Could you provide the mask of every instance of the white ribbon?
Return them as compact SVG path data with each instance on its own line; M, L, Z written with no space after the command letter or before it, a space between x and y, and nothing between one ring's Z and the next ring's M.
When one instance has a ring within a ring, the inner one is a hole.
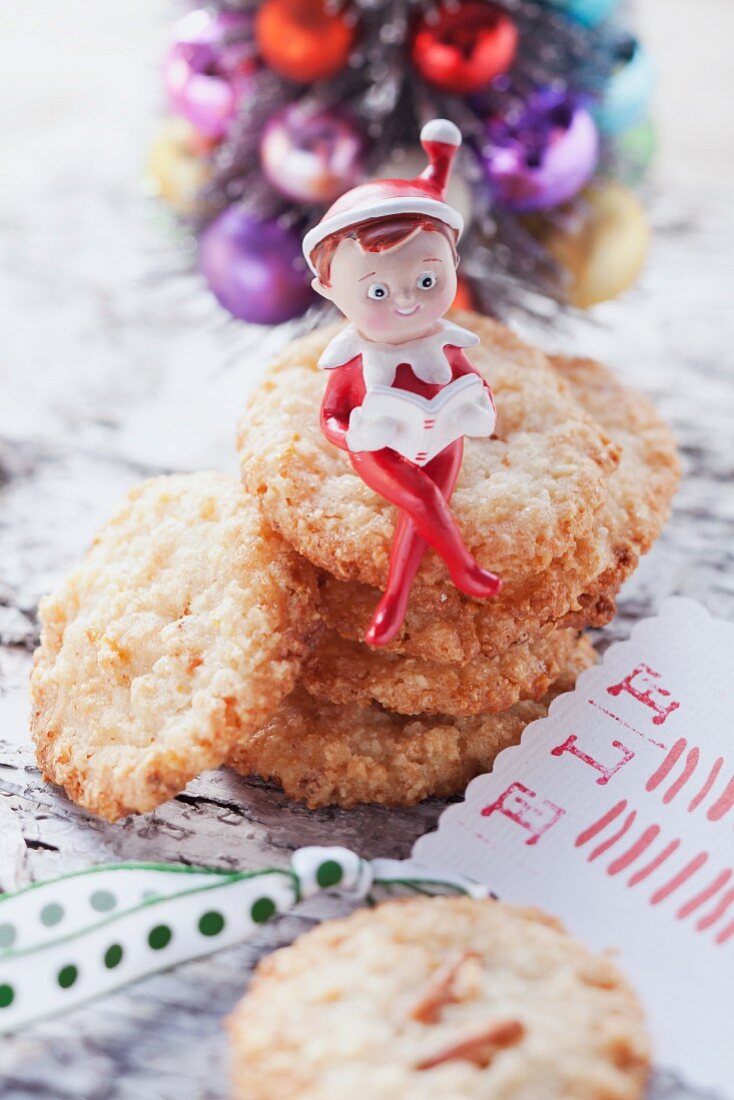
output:
M300 901L326 891L362 901L375 891L454 892L486 897L486 888L460 875L440 874L412 861L384 860L365 861L347 848L310 848L295 852L291 868L238 873L147 863L103 865L72 873L0 897L0 1033L11 1031L45 1016L60 1012L151 974L247 939L262 923L293 908Z

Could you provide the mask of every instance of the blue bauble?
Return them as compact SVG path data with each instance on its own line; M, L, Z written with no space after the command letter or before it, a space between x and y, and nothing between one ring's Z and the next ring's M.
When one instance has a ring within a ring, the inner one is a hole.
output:
M257 324L279 324L302 314L314 299L310 278L302 257L300 234L271 220L261 221L234 204L223 212L204 230L199 239L198 264L210 288L220 303L237 318Z
M647 115L654 85L654 69L650 55L636 39L630 38L620 45L618 64L594 112L595 118L601 130L608 135L620 134L640 122Z
M593 27L608 17L617 5L618 0L545 0L552 6L560 10L570 18L575 20L588 27Z

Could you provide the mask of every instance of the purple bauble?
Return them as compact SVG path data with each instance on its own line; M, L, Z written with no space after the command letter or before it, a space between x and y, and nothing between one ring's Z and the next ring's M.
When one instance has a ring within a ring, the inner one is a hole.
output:
M199 239L198 264L217 300L231 313L242 320L259 324L277 324L301 315L313 299L309 275L302 257L300 234L273 221L259 221L240 207L232 205L216 218L202 233Z
M598 161L599 143L597 129L590 113L566 94L545 90L536 93L525 103L515 107L504 116L494 115L487 121L487 141L481 153L496 205L517 212L525 212L550 208L569 200L585 186L593 175Z
M355 121L346 111L337 109L317 109L304 103L295 102L290 104L268 121L261 138L260 153L264 174L279 192L294 202L328 204L360 181L364 174L365 140Z
M174 42L165 61L164 73L171 109L184 117L202 134L209 139L218 140L224 136L236 113L239 102L251 90L254 67L250 17L232 12L211 13L204 10L196 10L189 13L177 26Z

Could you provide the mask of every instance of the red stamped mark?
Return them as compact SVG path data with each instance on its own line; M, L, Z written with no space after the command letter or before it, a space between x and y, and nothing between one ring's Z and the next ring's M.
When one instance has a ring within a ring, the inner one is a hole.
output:
M677 838L670 842L646 865L631 876L627 884L631 888L636 886L655 872L680 846L681 840Z
M606 764L596 759L577 747L577 738L576 734L571 734L563 744L551 749L551 756L559 757L565 753L570 754L602 774L595 782L599 785L606 785L613 776L626 764L634 758L635 753L620 742L615 740L611 743L612 748L621 752L621 758L612 764Z
M587 843L597 835L623 813L627 806L627 800L625 799L620 801L590 826L578 834L575 841L575 846L580 847Z
M655 824L646 828L624 853L612 861L607 869L607 873L613 876L628 868L646 851L661 832L660 826ZM622 799L576 836L575 847L581 847L589 843L616 821L628 808L627 799ZM627 886L635 886L654 872L676 851L681 841L677 839L671 842L644 867L633 875L628 882ZM624 837L636 820L636 812L631 810L620 827L590 853L589 861L596 859Z
M649 793L654 790L666 779L685 750L687 746L687 740L681 737L672 747L661 764L652 775L646 784L646 789Z
M575 846L580 847L590 842L623 814L627 807L627 800L621 800L591 825L578 834L575 840ZM636 811L632 810L618 828L612 834L593 849L587 860L591 862L599 857L621 839L631 828L637 816Z
M624 838L634 826L637 817L636 810L628 810L628 800L622 799L576 836L576 848L586 845L613 826L614 830L590 851L588 862L596 861ZM660 884L648 898L648 904L655 908L681 889L700 872L709 860L709 852L701 851ZM661 826L654 824L645 828L620 855L613 859L606 868L607 874L613 877L628 869L648 850L661 834ZM732 868L726 868L679 906L674 916L683 921L707 903L715 899L730 882L734 874ZM627 887L635 887L655 873L681 847L681 840L677 837L667 843L655 856L629 878ZM694 927L697 933L705 932L724 917L734 901L734 889L729 889L716 903L713 909L700 918ZM734 920L719 931L713 942L718 946L734 937Z
M621 826L608 838L593 849L589 857L589 862L596 860L625 836L634 823L637 816L636 811L632 810L627 816Z
M716 895L730 879L732 875L732 869L726 869L717 876L710 884L679 908L677 915L678 919L684 919L706 902Z
M624 854L612 861L606 872L611 876L617 875L630 866L643 854L660 833L660 827L656 824L645 829L641 835Z
M710 808L707 813L707 818L712 821L718 821L729 811L734 803L734 778L732 778L727 785L724 791Z
M545 799L519 782L513 782L499 797L496 801L481 809L481 816L488 817L496 813L503 815L531 834L526 844L535 845L543 834L547 832L565 813L564 809Z
M658 905L676 891L708 861L708 853L701 852L691 860L667 882L653 893L650 900L652 905Z
M659 748L665 750L667 745L625 721L611 710L603 706L591 697L586 701L606 716L612 719L626 729Z
M663 797L663 801L666 805L673 800L682 789L692 776L698 764L700 755L698 747L694 747L688 752L684 768L677 780L667 789Z
M707 777L699 791L691 800L688 806L688 811L693 812L702 802L710 791L723 765L723 757L718 757L714 763Z
M694 878L709 860L709 853L701 851L662 883L648 898L648 903L654 907L660 905ZM606 869L609 876L615 876L626 870L642 856L660 835L660 826L653 824L644 829L622 854L611 861ZM715 898L730 881L734 872L729 867L716 875L705 887L700 889L677 909L674 916L679 920L683 920ZM628 808L627 800L620 800L591 825L578 834L575 847L583 847L619 820ZM626 887L635 887L656 872L679 848L682 842L677 838L666 844L656 856L628 879ZM636 819L636 812L631 809L610 835L590 851L588 863L598 859L628 834ZM705 932L724 917L734 901L734 889L729 889L717 902L713 909L698 920L695 926L696 933ZM716 936L713 942L718 946L725 943L734 936L734 921L730 921Z
M657 726L662 725L671 714L680 707L680 702L671 699L671 692L655 683L661 675L645 663L641 663L626 677L618 684L607 687L607 693L615 698L624 691L654 712L652 723ZM665 703L661 702L670 698L670 702Z
M676 767L686 751L687 743L686 738L680 738L673 745L660 765L652 774L646 784L646 791L652 792L666 781ZM693 747L687 752L684 765L679 775L666 790L663 796L663 803L668 804L673 801L694 776L701 762L699 747ZM706 815L709 820L715 822L721 820L734 806L734 776L709 808ZM687 805L688 812L693 812L711 792L724 763L723 757L718 757L710 768L702 785Z
M730 889L722 896L712 910L698 920L696 927L698 931L704 931L709 928L724 916L734 900L734 889Z
M728 941L734 934L734 921L732 921L721 931L717 935L714 942L718 945L722 945Z

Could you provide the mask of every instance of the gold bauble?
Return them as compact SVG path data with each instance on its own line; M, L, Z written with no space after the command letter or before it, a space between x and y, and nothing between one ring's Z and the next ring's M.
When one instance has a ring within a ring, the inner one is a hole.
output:
M569 274L568 300L574 306L585 308L616 297L629 288L637 279L646 261L650 239L650 228L644 209L634 194L620 183L608 181L593 187L584 192L560 222L543 228L540 235L543 243L554 258Z
M155 193L161 197L180 215L194 215L197 211L197 199L210 174L209 164L203 153L200 137L183 118L169 118L164 120L151 149L148 162L148 173Z

